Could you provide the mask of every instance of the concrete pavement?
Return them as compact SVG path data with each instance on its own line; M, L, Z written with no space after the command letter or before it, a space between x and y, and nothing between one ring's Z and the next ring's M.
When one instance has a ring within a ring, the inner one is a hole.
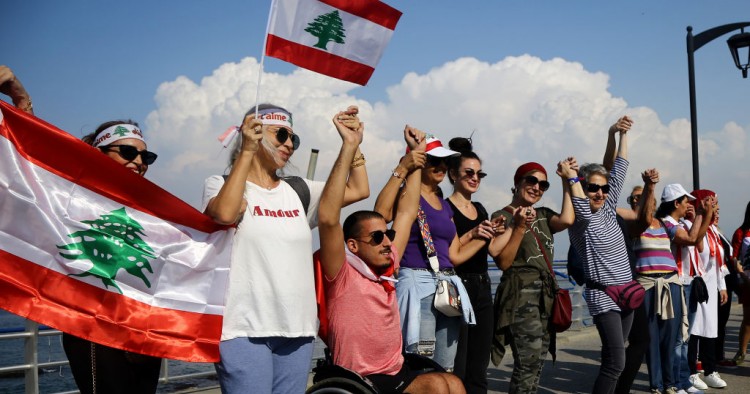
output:
M539 394L558 393L590 393L598 372L601 344L595 327L588 327L577 330L570 330L558 336L558 354L556 362L553 366L551 359L546 361L542 374ZM709 389L705 393L714 393L729 394L750 392L750 361L734 369L719 368L719 372L729 386L723 389ZM506 393L512 369L512 355L508 353L499 367L491 366L488 371L489 387L491 393ZM741 305L733 305L732 311L726 332L727 336L725 350L727 357L731 357L737 351L739 326L742 318ZM649 392L647 369L644 362L632 388L633 393ZM218 388L184 391L182 393L220 394Z

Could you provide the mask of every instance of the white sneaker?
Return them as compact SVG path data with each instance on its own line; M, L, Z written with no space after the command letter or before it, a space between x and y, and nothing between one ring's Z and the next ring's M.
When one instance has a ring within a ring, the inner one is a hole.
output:
M709 375L704 377L705 381L705 382L709 387L714 388L723 388L727 386L727 383L722 379L721 378L718 372L714 372Z
M694 386L692 386L686 390L687 393L702 394L704 394L704 391L699 389Z
M684 389L680 389L676 391L676 394L687 394L687 393Z
M704 390L708 389L708 385L703 381L700 378L699 374L697 373L689 377L689 381L695 389Z

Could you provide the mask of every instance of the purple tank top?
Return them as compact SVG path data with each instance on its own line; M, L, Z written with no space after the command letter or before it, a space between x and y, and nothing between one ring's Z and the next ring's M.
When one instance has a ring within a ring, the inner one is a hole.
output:
M454 268L449 259L449 247L456 234L456 229L452 219L453 213L447 202L441 199L442 209L436 210L420 196L420 205L425 213L438 257L440 269ZM417 220L415 220L411 228L409 240L400 263L401 267L431 269L428 261L424 244Z

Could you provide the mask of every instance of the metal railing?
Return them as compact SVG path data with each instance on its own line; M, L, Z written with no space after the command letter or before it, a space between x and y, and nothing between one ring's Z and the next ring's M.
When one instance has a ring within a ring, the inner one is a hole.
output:
M39 337L52 337L61 336L61 332L44 326L40 326L35 322L27 320L22 331L19 327L18 332L8 332L0 334L0 341L18 339L24 339L23 363L14 365L0 367L0 375L4 375L23 372L26 394L39 394L39 370L45 368L56 368L69 365L68 360L64 359L55 361L39 362L38 358L39 342ZM582 288L569 279L565 265L566 260L557 260L552 264L560 286L569 290L572 298L573 312L573 325L571 329L581 329L591 325L591 318L588 313L588 308L582 296ZM159 383L164 384L181 380L207 378L216 375L214 370L170 376L169 360L163 360ZM492 282L492 288L494 293L502 273L495 266L490 259L489 266L489 271ZM68 394L79 393L75 391L59 392L55 394ZM314 359L312 365L316 364Z

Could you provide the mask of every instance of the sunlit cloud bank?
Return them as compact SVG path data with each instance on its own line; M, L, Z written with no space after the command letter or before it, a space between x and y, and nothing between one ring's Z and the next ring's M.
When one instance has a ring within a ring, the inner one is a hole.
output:
M407 73L400 83L387 89L387 101L371 103L357 98L354 85L303 70L287 75L265 73L262 80L261 101L278 103L294 113L296 131L302 136L302 146L292 160L297 169L289 172L305 175L311 147L321 150L315 179L325 179L339 149L340 140L330 120L334 114L352 104L358 105L366 126L364 147L373 196L353 208L371 208L375 197L403 152L402 130L406 123L437 134L445 143L452 137L473 135L476 152L484 159L483 168L489 174L476 197L491 210L502 208L509 201L513 173L518 165L527 161L538 161L546 167L554 185L542 201L546 205L559 209L561 189L554 171L558 161L570 155L576 156L581 163L601 160L609 126L625 113L636 121L630 135L630 153L631 165L626 184L628 188L640 183L640 171L654 166L662 172L662 184L678 182L691 189L690 131L687 119L663 121L652 108L629 107L625 98L613 97L609 90L609 76L603 73L587 71L581 64L558 58L547 60L525 55L506 58L493 64L470 58L460 58L437 67L424 74ZM198 82L180 77L159 87L155 97L157 108L147 117L146 126L150 144L161 156L149 175L152 180L194 205L199 205L203 181L207 176L225 172L227 158L216 138L226 127L239 124L243 115L255 102L259 65L255 59L247 58L239 63L226 63ZM703 131L701 137L701 184L719 192L724 214L741 215L750 196L750 176L742 163L747 157L750 126L728 122L722 130ZM725 225L736 226L740 220L725 215ZM447 181L443 186L446 193L451 193Z

